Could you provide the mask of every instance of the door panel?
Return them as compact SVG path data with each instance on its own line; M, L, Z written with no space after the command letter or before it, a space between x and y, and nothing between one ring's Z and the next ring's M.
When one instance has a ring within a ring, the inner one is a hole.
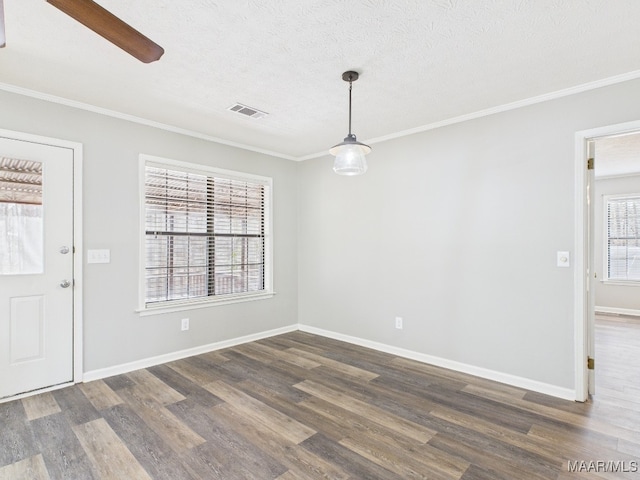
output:
M10 299L10 365L14 365L26 361L44 359L44 296L38 295L39 296L19 297L14 297Z
M0 398L72 381L73 377L73 149L0 137ZM65 254L63 247L70 249Z

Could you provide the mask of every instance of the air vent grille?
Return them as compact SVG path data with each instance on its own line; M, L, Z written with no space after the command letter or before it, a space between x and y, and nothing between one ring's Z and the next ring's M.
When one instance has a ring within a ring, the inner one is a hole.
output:
M237 103L228 108L229 110L251 118L257 119L265 117L269 114L268 113L257 109L253 107L251 107L238 103Z

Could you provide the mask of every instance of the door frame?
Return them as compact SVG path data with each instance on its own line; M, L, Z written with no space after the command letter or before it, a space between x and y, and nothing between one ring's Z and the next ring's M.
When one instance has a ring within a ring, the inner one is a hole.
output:
M70 149L73 154L73 240L74 247L73 254L73 348L73 377L71 382L65 383L2 399L3 402L20 398L38 393L57 389L83 381L83 253L82 194L83 147L81 143L10 130L0 129L0 137L16 140Z
M588 344L589 339L594 333L589 323L590 307L587 301L587 272L589 252L587 250L589 230L585 216L587 212L587 142L592 139L614 135L640 131L640 120L595 128L576 132L575 137L574 182L574 223L575 227L574 252L574 326L575 372L575 395L577 401L587 401L589 393L589 380L587 364L587 358L589 349Z

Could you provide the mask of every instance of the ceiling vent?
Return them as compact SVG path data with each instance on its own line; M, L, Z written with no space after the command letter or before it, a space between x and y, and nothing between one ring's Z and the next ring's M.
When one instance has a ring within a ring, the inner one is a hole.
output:
M264 112L252 107L247 106L239 103L237 103L232 106L228 108L228 110L256 119L262 118L267 116L269 114L266 112Z

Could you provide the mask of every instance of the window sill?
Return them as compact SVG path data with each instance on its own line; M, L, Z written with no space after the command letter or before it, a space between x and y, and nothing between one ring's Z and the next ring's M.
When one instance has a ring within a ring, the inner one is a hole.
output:
M603 279L605 280L600 280L601 283L607 285L628 286L633 286L631 287L640 286L640 281L634 280L613 280Z
M221 298L208 298L197 301L175 301L168 304L162 304L155 306L142 307L135 311L141 316L147 316L205 308L261 300L271 298L275 295L275 292L263 292L254 294L228 295Z

